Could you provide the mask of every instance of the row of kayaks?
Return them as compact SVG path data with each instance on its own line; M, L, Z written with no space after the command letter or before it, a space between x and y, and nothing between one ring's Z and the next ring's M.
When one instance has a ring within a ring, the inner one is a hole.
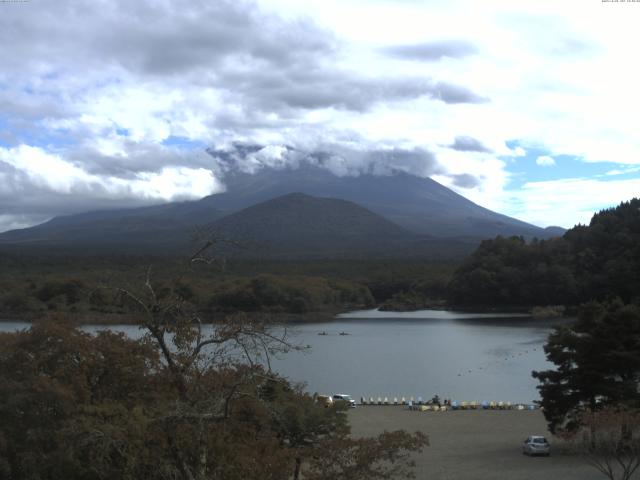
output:
M361 405L405 405L411 407L416 407L417 410L477 410L534 410L539 408L539 406L532 404L504 402L502 401L484 401L480 402L474 401L449 401L444 404L423 401L421 396L415 401L413 396L408 399L404 397L399 398L395 397L391 400L387 397L369 397L369 400L365 397L361 397L360 401ZM419 407L427 407L423 409Z

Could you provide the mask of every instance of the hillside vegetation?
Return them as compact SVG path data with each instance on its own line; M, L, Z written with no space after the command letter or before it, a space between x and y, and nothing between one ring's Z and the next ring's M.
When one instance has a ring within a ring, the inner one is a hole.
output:
M589 225L579 225L566 232L563 237L529 242L520 237L503 238L483 241L476 251L457 269L448 288L448 300L455 305L499 306L564 305L575 305L591 300L601 300L618 297L626 303L640 301L640 199L634 199L615 208L604 210L594 215Z
M159 292L177 283L181 293L203 313L222 316L237 309L252 314L267 313L284 320L329 319L337 312L386 304L397 308L420 307L434 299L443 299L455 264L437 263L424 259L320 260L307 261L275 260L265 261L229 260L222 264L213 264L196 274L184 269L183 259L152 257L89 257L0 255L0 319L34 319L46 315L65 313L84 323L132 322L130 305L118 298L114 288L142 282L149 268Z

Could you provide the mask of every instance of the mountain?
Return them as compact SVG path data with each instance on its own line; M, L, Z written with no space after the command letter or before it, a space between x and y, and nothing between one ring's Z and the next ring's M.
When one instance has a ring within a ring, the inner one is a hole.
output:
M502 236L521 235L527 237L547 238L551 235L543 229L507 216L499 214L478 205L429 178L423 178L401 172L390 175L362 174L358 176L336 176L326 169L315 166L306 165L296 169L265 169L257 174L235 172L225 177L226 192L208 197L202 200L225 212L231 212L271 198L294 192L300 192L314 196L348 200L379 214L413 232L440 237L469 237L479 239Z
M38 226L0 234L0 246L14 246L55 247L80 251L172 253L189 249L190 235L198 226L217 229L270 242L274 245L286 245L298 252L315 250L329 254L330 248L324 248L320 238L334 246L328 239L337 232L331 226L341 226L345 235L352 235L354 245L360 243L363 252L372 251L370 238L368 246L363 243L368 236L375 237L373 225L363 220L375 214L385 240L378 241L394 251L398 251L390 240L393 229L388 225L382 230L381 221L394 225L396 237L401 227L404 238L423 238L410 248L404 239L403 250L421 252L429 244L429 252L439 248L449 251L458 251L450 239L456 236L458 245L467 245L459 251L468 251L468 245L498 235L546 238L559 234L555 229L546 230L494 212L479 206L432 180L403 173L385 176L365 175L340 177L321 167L304 165L296 169L264 169L256 174L237 172L229 173L223 178L227 191L190 202L178 202L143 208L100 211L58 217ZM368 217L360 211L362 224L342 223L343 219L325 217L331 209L352 211L357 207L368 210ZM298 239L296 245L268 238L270 229L285 232L280 237ZM293 196L283 205L267 201L295 193L319 198L315 204L309 198ZM276 213L282 218L269 220L264 217ZM269 222L287 223L285 230ZM361 228L369 234L357 236L357 231ZM351 203L332 204L331 199ZM293 203L300 213L294 214ZM324 237L320 230L329 229Z
M407 249L414 250L423 243L421 237L402 228L381 216L351 202L339 199L319 198L299 193L292 193L262 202L227 216L213 223L209 229L219 237L237 239L251 255L258 251L263 255L294 256L358 256L369 254L405 255Z
M37 226L0 233L0 245L7 245L33 247L55 247L65 249L79 248L90 252L111 253L124 253L128 251L157 253L168 250L183 249L189 244L189 238L196 225L206 225L223 216L222 212L205 203L195 202L178 202L142 208L96 211L58 217Z
M203 225L200 229L201 240L214 237L232 241L219 243L218 248L225 256L299 258L358 258L371 256L394 257L416 256L453 257L470 253L474 247L472 243L426 236L411 232L385 218L349 201L339 199L314 197L300 193L291 193L250 206ZM79 252L92 253L122 252L137 253L190 253L200 245L189 241L189 228L184 219L176 217L176 212L201 214L206 211L198 202L169 205L162 211L147 208L131 210L124 216L115 211L96 212L54 219L47 224L29 229L12 231L0 236L0 243L34 247L56 247L66 252L71 248ZM213 210L208 218L221 215L219 211Z
M564 235L567 231L565 228L557 226L550 226L545 228L545 232L547 233L547 237L559 237Z

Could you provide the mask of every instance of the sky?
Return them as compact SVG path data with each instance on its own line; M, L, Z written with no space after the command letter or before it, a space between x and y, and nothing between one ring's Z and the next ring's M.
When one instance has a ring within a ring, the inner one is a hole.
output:
M387 174L400 170L435 180L484 207L542 226L588 223L592 213L640 195L640 70L636 66L640 41L640 2L608 2L601 0L254 0L135 0L0 0L0 231L28 227L58 215L97 209L131 207L198 198L224 190L224 173L231 168L258 173L263 168L292 168L323 153L324 165L338 175Z

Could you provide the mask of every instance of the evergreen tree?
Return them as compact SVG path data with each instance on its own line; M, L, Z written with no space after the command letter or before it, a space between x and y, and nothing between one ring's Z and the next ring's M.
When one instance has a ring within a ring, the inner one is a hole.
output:
M640 394L638 390L640 378L640 308L632 305L624 305L619 300L606 304L592 302L581 307L576 325L558 328L550 336L545 349L548 360L556 365L557 369L532 373L541 383L538 388L541 394L545 417L552 432L563 429L572 430L579 426L581 414L585 411L593 411L608 406L640 407Z

